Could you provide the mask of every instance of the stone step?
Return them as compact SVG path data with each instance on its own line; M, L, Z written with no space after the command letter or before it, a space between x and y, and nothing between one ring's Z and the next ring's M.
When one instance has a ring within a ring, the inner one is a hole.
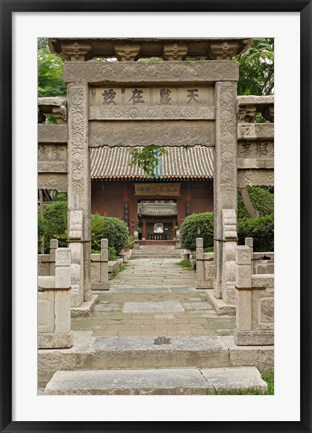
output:
M192 369L159 369L137 370L115 370L77 371L57 371L45 389L44 394L52 394L109 395L202 395L223 393L256 389L263 393L267 391L267 384L263 380L258 370L254 367L236 367L232 368Z

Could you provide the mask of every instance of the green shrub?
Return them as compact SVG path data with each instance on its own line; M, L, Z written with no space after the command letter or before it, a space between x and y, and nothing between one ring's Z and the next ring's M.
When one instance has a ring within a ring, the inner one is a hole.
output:
M117 255L118 255L123 247L127 245L128 239L128 228L125 222L118 218L112 217L102 216L97 213L91 216L91 230L92 250L100 250L100 243L102 238L108 238L108 247L114 247Z
M117 258L116 249L113 247L109 247L108 250L108 259L109 261L113 261L117 260Z
M238 221L238 232L239 244L244 244L246 237L253 237L254 251L263 251L261 252L269 251L267 252L274 251L274 215L270 214L255 219L247 218Z
M185 218L181 226L180 235L181 243L183 246L191 251L196 251L196 238L200 237L203 238L204 248L213 246L214 225L213 212L204 212L206 213L193 214Z
M38 220L38 236L44 236L45 244L45 252L49 252L49 247L50 239L59 239L59 247L66 247L67 245L66 239L67 239L66 231L67 229L67 201L56 201L44 206L43 218L39 217Z
M274 210L274 194L269 192L265 187L254 186L248 188L248 193L252 204L255 209L259 212L259 216L265 216L263 215L273 214ZM246 209L242 199L241 193L242 192L238 191L238 219L246 218L250 218L250 217Z

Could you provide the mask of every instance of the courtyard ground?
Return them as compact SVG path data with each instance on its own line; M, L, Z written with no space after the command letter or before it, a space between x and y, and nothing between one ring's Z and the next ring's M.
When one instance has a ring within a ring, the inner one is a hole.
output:
M110 281L110 290L106 292L98 292L99 300L91 316L72 318L72 331L92 331L94 337L99 336L152 336L159 337L182 336L216 336L232 335L235 324L235 316L218 316L207 301L206 291L195 289L195 272L177 265L181 259L173 258L145 258L131 260L127 263L126 268Z

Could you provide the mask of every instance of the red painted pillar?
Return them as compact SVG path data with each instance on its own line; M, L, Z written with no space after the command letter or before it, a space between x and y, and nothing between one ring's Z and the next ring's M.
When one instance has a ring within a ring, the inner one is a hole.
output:
M142 236L142 240L146 239L146 222L147 221L143 220Z

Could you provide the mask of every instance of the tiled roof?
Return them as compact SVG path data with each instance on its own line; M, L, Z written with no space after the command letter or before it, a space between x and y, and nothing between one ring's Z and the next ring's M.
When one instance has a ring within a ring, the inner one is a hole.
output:
M200 146L194 146L186 149L181 147L168 147L166 154L161 156L157 177L164 179L208 179L213 178L213 170L214 152L213 148ZM96 179L148 179L143 170L136 166L130 166L131 156L131 148L127 147L104 147L90 148L91 172L91 178Z
M143 216L173 216L177 215L177 204L175 203L140 203L138 206L138 213Z

